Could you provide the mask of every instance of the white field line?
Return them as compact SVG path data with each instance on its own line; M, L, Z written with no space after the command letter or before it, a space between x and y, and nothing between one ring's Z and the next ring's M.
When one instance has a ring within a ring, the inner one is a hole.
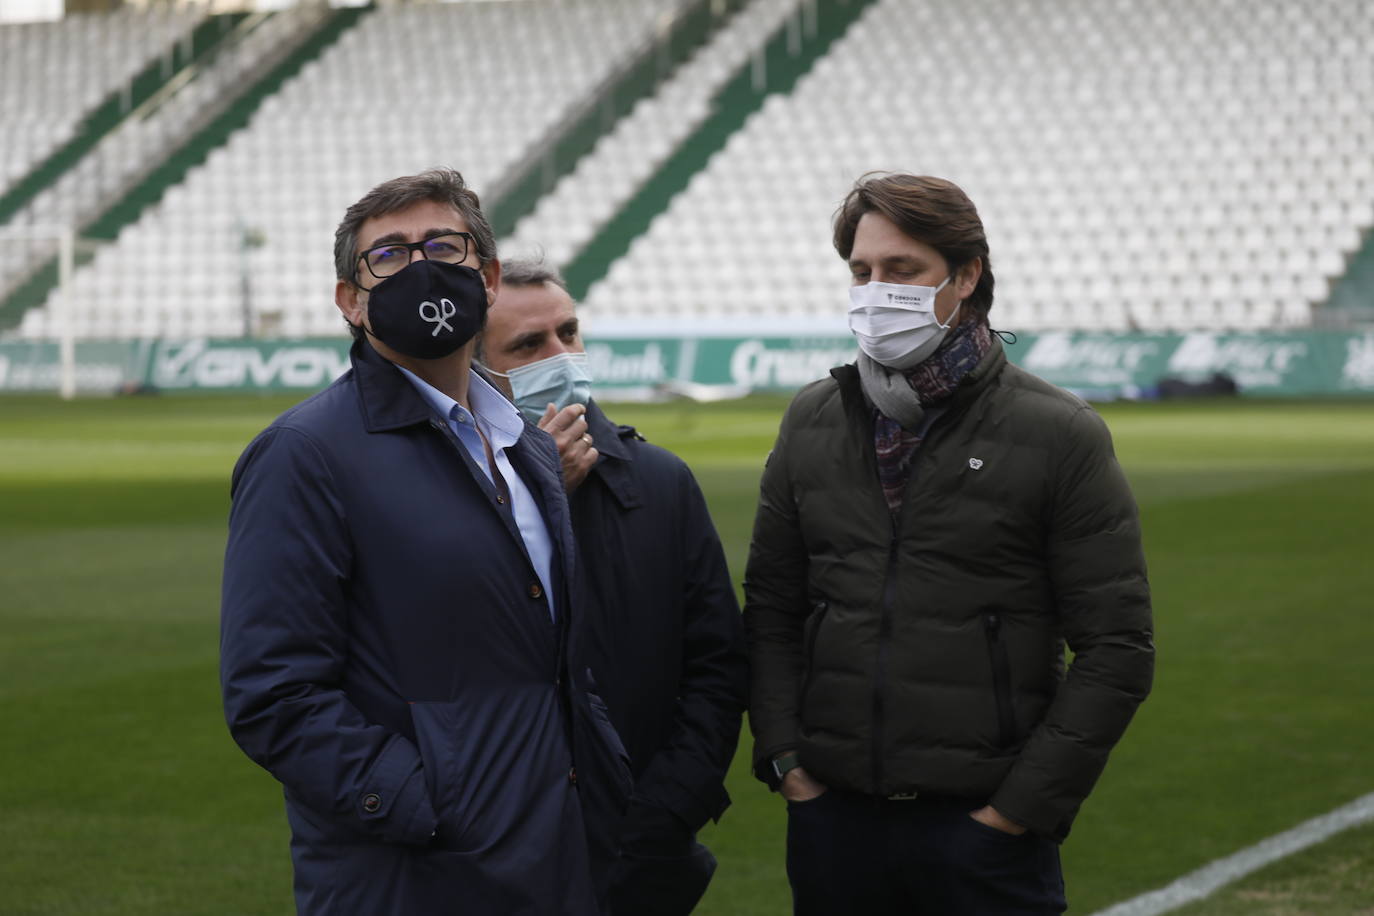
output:
M1374 820L1374 792L1330 812L1312 819L1231 855L1214 861L1164 887L1114 905L1091 916L1156 916L1204 898L1219 888L1271 863L1324 840L1348 828Z

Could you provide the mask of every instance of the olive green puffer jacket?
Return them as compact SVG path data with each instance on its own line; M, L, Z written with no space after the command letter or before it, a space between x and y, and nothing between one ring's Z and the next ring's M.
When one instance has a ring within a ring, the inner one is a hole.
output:
M863 395L856 366L845 366L800 391L787 411L764 473L745 582L745 621L750 643L756 774L772 783L771 760L795 749L808 773L827 785L881 796L913 792L987 799L1002 815L1061 841L1150 685L1153 669L1151 609L1137 511L1104 423L1086 403L1007 362L999 340L992 349L962 384L917 451L898 522L892 522L877 475L872 407ZM1064 643L1075 655L1065 674Z

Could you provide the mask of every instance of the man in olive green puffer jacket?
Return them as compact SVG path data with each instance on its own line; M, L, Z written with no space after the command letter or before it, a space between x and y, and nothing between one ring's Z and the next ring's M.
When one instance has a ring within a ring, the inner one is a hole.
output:
M1066 907L1057 849L1151 683L1153 663L1151 608L1136 507L1102 420L1086 403L1010 364L988 322L993 286L985 236L974 205L956 186L937 178L891 175L861 179L836 216L835 245L854 275L849 321L861 347L858 361L801 390L787 411L764 473L745 583L756 773L789 801L788 867L797 915L1059 913ZM1064 645L1075 655L1066 673Z

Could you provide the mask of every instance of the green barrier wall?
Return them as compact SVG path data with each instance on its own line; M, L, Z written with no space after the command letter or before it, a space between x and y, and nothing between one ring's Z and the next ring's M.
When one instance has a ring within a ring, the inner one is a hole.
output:
M1013 361L1053 383L1099 398L1151 397L1161 377L1200 381L1220 372L1232 377L1246 396L1308 396L1374 394L1374 330L1356 332L1317 331L1256 334L1211 333L1118 335L1083 333L1026 334L1007 349ZM831 367L852 360L856 353L852 338L708 337L592 340L586 344L595 388L604 399L672 394L728 396L756 390L790 391L825 375ZM181 341L84 342L76 345L77 389L90 394L142 388L168 392L314 391L348 369L346 339L258 341L200 339ZM60 375L56 343L0 343L0 391L57 391Z

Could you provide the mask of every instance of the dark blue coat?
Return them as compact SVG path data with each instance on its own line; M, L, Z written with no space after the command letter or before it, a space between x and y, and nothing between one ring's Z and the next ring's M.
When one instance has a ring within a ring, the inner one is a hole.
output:
M587 412L588 427L600 455L591 473L571 497L573 520L589 590L593 595L590 655L613 721L630 754L635 778L634 803L622 838L628 846L647 845L657 860L669 856L674 824L688 837L730 804L723 782L736 748L747 691L747 658L739 609L721 546L699 487L687 466L672 453L643 441L632 428L615 426L593 401Z
M282 415L247 447L235 470L223 589L221 678L227 720L236 742L284 785L300 914L541 914L596 915L611 828L630 782L625 754L579 661L581 620L565 572L575 570L571 530L554 444L531 425L508 454L540 506L554 544L559 618L555 624L511 514L468 452L395 367L362 342L352 350L353 368L329 388Z

